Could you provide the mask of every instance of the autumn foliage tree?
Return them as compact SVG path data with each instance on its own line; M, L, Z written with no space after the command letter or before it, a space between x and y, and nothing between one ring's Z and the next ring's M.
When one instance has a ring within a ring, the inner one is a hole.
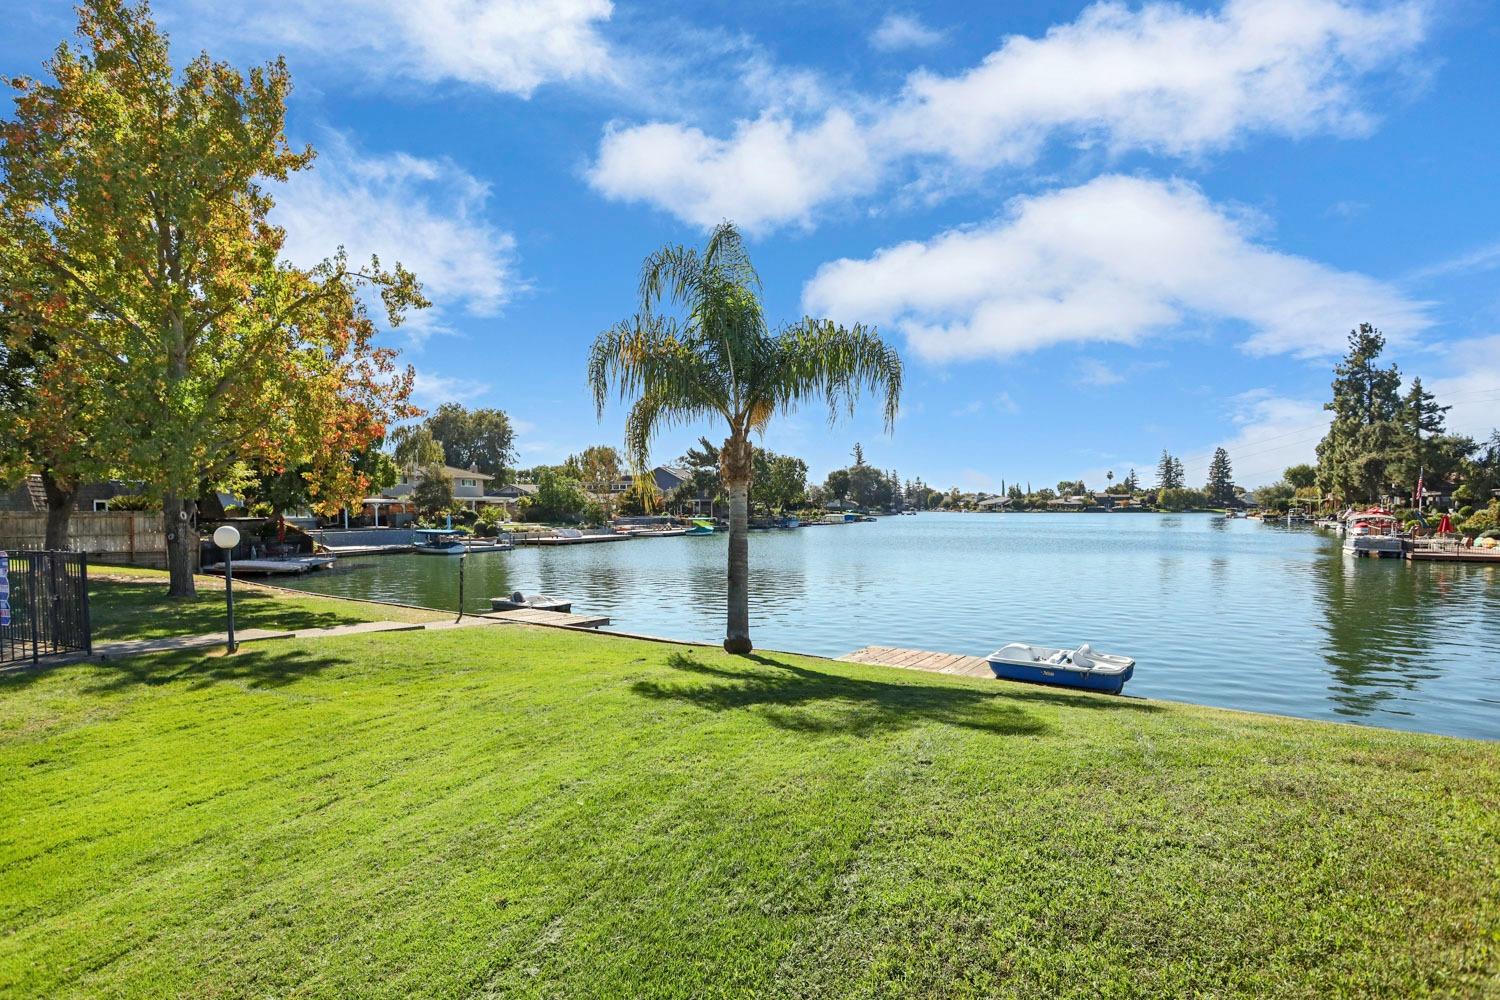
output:
M177 73L146 3L88 0L79 9L80 46L61 45L45 67L50 80L13 79L15 116L0 125L0 257L11 296L45 296L56 302L59 317L87 314L88 324L55 324L57 348L99 387L99 447L120 475L143 480L163 507L172 595L192 595L196 498L242 465L271 471L304 467L315 507L332 510L364 493L363 475L349 457L379 440L389 421L410 416L411 371L397 369L392 351L378 347L362 290L375 289L391 326L410 308L426 305L413 275L398 266L352 265L341 251L309 270L281 261L284 233L267 220L273 201L264 185L311 166L313 150L291 148L285 136L286 99L292 83L282 60L243 73L202 53Z

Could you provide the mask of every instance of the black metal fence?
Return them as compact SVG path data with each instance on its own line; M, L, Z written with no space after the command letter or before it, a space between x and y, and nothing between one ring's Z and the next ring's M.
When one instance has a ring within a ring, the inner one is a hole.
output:
M86 553L65 551L13 551L7 554L0 551L0 635L0 664L26 660L36 662L42 657L71 652L91 652L91 630L89 613Z

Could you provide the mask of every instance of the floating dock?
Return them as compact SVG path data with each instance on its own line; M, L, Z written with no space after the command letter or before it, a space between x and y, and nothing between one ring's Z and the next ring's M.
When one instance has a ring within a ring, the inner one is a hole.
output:
M936 673L991 678L995 676L986 659L975 656L880 646L868 646L836 658L840 661L918 670Z
M232 566L236 575L277 575L300 574L313 570L325 568L338 560L333 554L284 558L236 560ZM221 563L203 567L201 571L208 574L225 575L225 564Z
M1439 562L1464 562L1500 565L1500 548L1490 549L1446 547L1442 548L1425 548L1409 548L1405 553L1405 558L1410 561Z
M632 535L612 534L565 536L546 536L518 539L519 543L525 545L554 546L627 541L632 540Z
M508 611L497 611L479 616L488 620L527 624L581 628L596 628L609 625L611 620L606 616L563 613L531 608Z

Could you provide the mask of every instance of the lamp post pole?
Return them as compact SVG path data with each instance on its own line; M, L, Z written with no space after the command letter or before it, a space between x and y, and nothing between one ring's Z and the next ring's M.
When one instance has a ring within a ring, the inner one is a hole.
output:
M232 551L240 542L240 534L233 525L222 525L213 532L213 542L223 550L225 561L226 594L228 626L227 637L227 651L231 654L237 653L234 625L234 605L232 583Z
M458 595L458 609L456 623L461 621L463 616L464 596L464 576L467 553L460 553L459 566Z

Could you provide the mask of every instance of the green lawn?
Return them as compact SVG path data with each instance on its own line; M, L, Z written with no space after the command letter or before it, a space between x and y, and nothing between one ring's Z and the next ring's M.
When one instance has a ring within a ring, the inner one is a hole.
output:
M224 578L205 575L196 576L198 596L192 600L176 600L167 598L167 574L163 571L126 567L90 567L90 615L95 643L223 632L227 628ZM439 613L289 593L235 580L236 627L241 629L270 628L286 630L327 627L373 620L430 621L453 616Z
M1497 996L1500 982L1500 746L772 655L746 661L711 651L553 630L495 627L251 645L237 657L185 653L0 676L0 995L64 997L1219 996Z

